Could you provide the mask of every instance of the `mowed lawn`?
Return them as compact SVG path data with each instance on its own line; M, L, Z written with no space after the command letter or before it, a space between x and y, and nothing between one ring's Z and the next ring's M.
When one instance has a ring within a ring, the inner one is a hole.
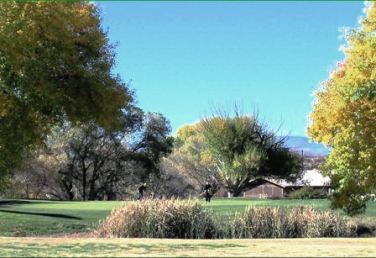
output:
M95 228L99 221L105 219L111 210L124 204L126 202L116 201L51 201L29 200L0 200L0 236L42 236L90 231ZM214 199L209 205L202 201L201 202L204 206L219 216L225 217L232 214L243 210L248 206L277 206L286 208L301 205L311 205L318 209L322 210L329 209L329 200L252 200L240 198L235 199ZM369 202L366 214L359 217L362 219L376 219L376 202Z
M11 256L21 257L23 256L30 257L34 256L53 257L65 257L63 256L76 257L80 256L113 257L119 256L126 257L139 256L176 257L188 256L201 257L205 256L224 257L231 257L235 256L248 257L283 257L281 256L295 257L376 257L376 238L340 238L294 239L241 239L219 240L194 240L172 239L103 239L81 238L28 238L0 237L0 248L2 257Z

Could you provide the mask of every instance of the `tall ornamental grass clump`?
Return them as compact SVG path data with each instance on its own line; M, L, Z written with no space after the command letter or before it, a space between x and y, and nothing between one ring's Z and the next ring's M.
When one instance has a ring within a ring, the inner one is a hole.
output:
M228 234L236 238L300 238L304 237L308 238L315 237L346 237L353 236L355 232L355 227L346 219L331 211L316 211L310 206L301 206L288 209L273 208L267 207L249 207L242 213L236 215L233 221Z
M98 237L120 237L153 238L215 238L216 228L212 217L202 206L195 202L191 201L167 200L145 200L138 202L131 202L113 211L99 226L95 233Z
M282 221L282 216L280 208L262 207L247 207L243 213L239 213L235 214L235 217L230 225L229 235L236 238L276 238L281 237Z
M146 200L138 202L131 202L113 211L99 226L94 235L100 237L131 237L154 238L191 238L196 239L213 238L297 238L328 237L346 237L355 236L356 227L347 219L331 211L318 211L310 206L302 206L290 208L266 207L247 207L245 211L226 217L216 216L211 212L205 210L203 206L196 202L184 200Z

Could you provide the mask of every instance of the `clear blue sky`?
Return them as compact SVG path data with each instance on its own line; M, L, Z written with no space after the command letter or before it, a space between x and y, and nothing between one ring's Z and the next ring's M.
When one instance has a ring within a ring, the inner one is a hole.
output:
M170 120L174 134L181 125L192 123L211 113L211 107L220 105L229 108L235 102L240 103L247 114L256 106L263 120L275 129L282 124L280 133L301 136L305 134L313 99L312 93L318 87L319 83L327 78L330 70L344 56L338 49L343 42L340 38L339 28L356 26L364 5L360 2L321 2L147 2L100 2L103 13L103 26L109 29L110 42L117 42L117 65L115 72L120 74L125 83L131 80L131 88L135 90L139 106L146 111L160 112Z

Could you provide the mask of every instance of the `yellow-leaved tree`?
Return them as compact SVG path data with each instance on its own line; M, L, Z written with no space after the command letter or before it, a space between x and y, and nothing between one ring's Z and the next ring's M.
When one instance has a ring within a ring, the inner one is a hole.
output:
M329 175L336 190L332 202L333 206L343 208L349 214L353 215L364 211L366 207L366 194L374 192L376 188L376 5L372 3L367 5L366 16L362 19L359 27L346 33L347 44L344 48L345 59L338 63L328 80L324 82L316 93L316 100L313 106L313 110L310 115L311 123L308 130L309 135L316 141L321 142L331 147L331 152L323 168L324 172Z
M0 1L0 176L5 174L20 164L29 151L40 144L53 126L67 120L73 122L87 122L92 121L106 129L120 129L123 124L123 111L132 101L132 94L119 78L111 73L115 62L113 46L109 43L107 35L100 26L100 12L94 3L78 1Z
M214 159L209 150L203 134L202 123L196 123L192 125L186 125L180 128L175 139L173 152L168 156L167 161L173 166L175 171L185 176L192 185L196 187L196 191L201 191L207 181L213 186L213 190L216 191L220 183L220 177L218 168Z

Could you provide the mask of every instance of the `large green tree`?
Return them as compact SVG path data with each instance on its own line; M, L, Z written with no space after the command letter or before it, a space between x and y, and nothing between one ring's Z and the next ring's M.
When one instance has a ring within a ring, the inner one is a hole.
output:
M251 181L257 178L274 178L292 180L297 179L301 174L300 158L295 154L290 152L284 145L284 138L278 137L272 131L267 130L266 126L259 122L256 116L245 116L235 112L234 116L220 114L201 120L202 131L209 150L218 168L223 183L226 187L234 196L238 196L244 189L250 185Z
M38 2L18 1L0 1L0 176L5 174L11 169L19 165L29 150L40 144L53 126L67 120L74 123L78 121L83 122L91 121L106 129L117 129L121 127L123 110L132 100L132 94L118 77L114 76L111 72L115 62L114 55L114 50L100 24L100 13L97 6L86 1L43 1Z
M365 200L360 196L376 190L376 66L376 5L372 3L368 5L366 17L362 19L360 27L349 31L346 35L347 44L344 48L345 59L337 64L336 68L332 71L328 80L323 83L316 94L316 98L311 115L311 124L308 131L313 140L327 144L332 150L322 169L329 175L336 190L333 200L333 206L343 208L352 215L365 210Z

